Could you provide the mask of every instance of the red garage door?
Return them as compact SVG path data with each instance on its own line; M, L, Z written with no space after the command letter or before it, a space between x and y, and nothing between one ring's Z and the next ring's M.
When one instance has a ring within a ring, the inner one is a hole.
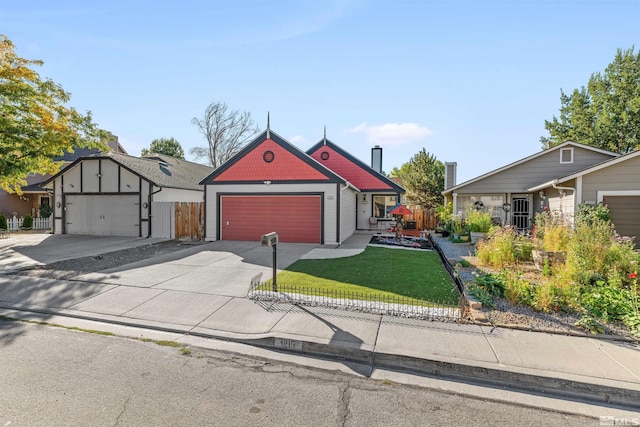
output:
M306 243L321 243L321 196L221 196L221 240L260 241L261 235L274 231L279 234L279 241L283 242Z

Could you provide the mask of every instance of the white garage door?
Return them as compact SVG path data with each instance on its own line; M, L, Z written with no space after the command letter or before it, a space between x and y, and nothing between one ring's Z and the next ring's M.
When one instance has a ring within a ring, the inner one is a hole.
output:
M70 234L101 235L134 236L139 236L140 231L139 220L139 195L67 195L65 202L65 233Z

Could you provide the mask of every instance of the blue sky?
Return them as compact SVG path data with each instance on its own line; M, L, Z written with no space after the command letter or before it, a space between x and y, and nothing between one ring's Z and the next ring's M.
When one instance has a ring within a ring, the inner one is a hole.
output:
M640 47L640 1L575 0L485 1L374 0L168 1L155 0L35 1L0 0L0 32L10 37L22 57L46 61L39 73L57 82L73 95L70 104L81 111L91 110L97 124L117 135L130 154L136 155L155 138L176 137L186 150L206 143L191 121L212 102L224 101L233 109L246 110L263 129L270 111L271 129L304 150L321 139L326 125L328 138L368 164L372 145L379 144L384 148L383 169L387 172L405 162L423 147L442 161L458 161L458 183L540 151L539 137L546 134L543 122L558 113L560 89L568 91L586 84L591 73L603 70L613 59L618 48Z

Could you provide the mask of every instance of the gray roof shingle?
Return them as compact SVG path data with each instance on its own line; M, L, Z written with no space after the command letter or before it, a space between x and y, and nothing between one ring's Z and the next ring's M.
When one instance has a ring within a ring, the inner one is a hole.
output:
M155 184L156 186L163 187L196 190L202 191L203 187L199 184L200 180L212 172L213 168L208 166L184 160L161 154L153 153L146 157L135 157L118 153L111 152L94 157L110 158Z

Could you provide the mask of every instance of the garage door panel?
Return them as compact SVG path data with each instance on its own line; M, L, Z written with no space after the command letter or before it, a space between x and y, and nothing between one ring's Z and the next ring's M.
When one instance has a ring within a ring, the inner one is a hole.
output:
M101 235L138 236L140 232L139 221L139 195L67 195L65 202L65 233L70 234Z
M222 196L221 201L221 239L229 240L259 241L262 234L274 231L278 232L280 241L287 242L321 243L321 196Z
M636 236L636 246L640 248L640 196L606 196L605 201L610 210L611 218L616 230L620 235L627 236Z

